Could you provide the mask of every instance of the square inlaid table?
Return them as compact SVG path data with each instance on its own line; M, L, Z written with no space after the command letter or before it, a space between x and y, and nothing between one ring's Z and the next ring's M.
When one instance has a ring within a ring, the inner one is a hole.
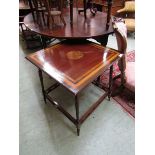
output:
M113 63L117 61L123 56L114 49L106 48L98 44L87 41L83 43L72 43L66 41L59 43L48 48L40 50L27 56L26 58L39 69L39 75L45 104L47 100L54 105L60 111L72 122L74 123L77 129L77 135L79 135L80 130L80 126L86 119L98 106L108 95L110 101L112 81ZM86 112L79 118L79 102L78 97L80 92L97 78L105 71L104 70L110 67L109 80L109 87L108 91L103 94ZM60 104L53 100L49 93L53 90L59 86L60 85L66 88L66 90L71 92L74 96L75 100L75 104L76 118L75 118L64 109ZM42 71L48 75L53 79L55 79L56 83L45 90L44 85Z

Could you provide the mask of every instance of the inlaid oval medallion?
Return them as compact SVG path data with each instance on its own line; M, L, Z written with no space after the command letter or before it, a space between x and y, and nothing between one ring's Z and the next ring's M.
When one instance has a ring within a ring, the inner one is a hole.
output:
M85 55L80 51L71 51L67 53L67 58L70 59L75 60L80 59Z

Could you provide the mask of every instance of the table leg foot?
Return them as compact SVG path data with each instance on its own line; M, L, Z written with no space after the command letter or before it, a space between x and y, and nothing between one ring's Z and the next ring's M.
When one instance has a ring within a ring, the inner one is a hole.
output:
M98 76L96 80L96 85L99 86L100 84L100 76Z
M80 134L80 128L81 127L77 126L77 136L81 135Z
M47 104L46 97L44 95L44 100L45 104Z

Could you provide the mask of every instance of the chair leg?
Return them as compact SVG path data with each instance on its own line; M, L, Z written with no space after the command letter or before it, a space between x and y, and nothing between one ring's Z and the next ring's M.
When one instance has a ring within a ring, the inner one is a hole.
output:
M47 21L46 19L46 24L49 28L49 16L47 15L46 17Z
M53 26L53 18L52 21L51 20L52 17L48 15L47 16L47 20L46 24L49 29L51 25L51 23L51 21Z
M101 84L100 83L100 79L101 75L99 76L98 76L95 82L95 83L98 87L102 88Z
M55 16L50 16L50 24L49 22L50 26L51 27L53 28L55 24L54 17Z
M40 18L40 14L37 10L36 15L37 13L37 22L39 26L41 23Z
M42 12L42 16L44 25L46 25L44 14L44 12Z
M124 85L126 81L125 78L125 73L122 69L121 73L113 78L113 81L119 78L121 79L121 83L118 87L118 88L113 91L112 94L113 97L119 95L124 89Z
M113 78L113 81L119 78L121 78L121 74L119 74Z
M64 25L66 25L66 23L63 16L61 15L60 14L60 18Z
M126 81L125 78L125 71L121 69L121 84L123 87Z

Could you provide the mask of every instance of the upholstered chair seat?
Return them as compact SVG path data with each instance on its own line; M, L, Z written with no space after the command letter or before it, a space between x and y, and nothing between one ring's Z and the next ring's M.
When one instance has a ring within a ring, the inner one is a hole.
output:
M128 62L126 68L126 80L125 87L132 91L133 92L135 92L135 62Z
M50 11L50 14L54 16L61 15L61 11L53 10L55 11ZM48 12L44 13L47 15L48 15Z
M125 23L127 27L127 30L130 32L134 32L135 30L135 19L126 18L125 20L124 18Z
M116 15L114 16L119 17L123 18L127 27L127 31L130 32L135 32L135 1L126 1L125 4L124 8L121 9L117 11Z

